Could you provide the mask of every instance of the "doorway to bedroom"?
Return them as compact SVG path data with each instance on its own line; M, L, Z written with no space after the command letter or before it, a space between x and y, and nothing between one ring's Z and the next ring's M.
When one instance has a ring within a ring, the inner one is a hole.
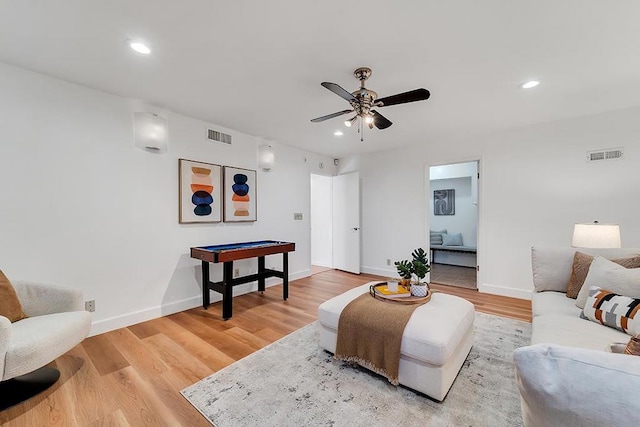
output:
M430 282L477 290L478 195L479 161L470 162L449 164L429 167L429 240L431 267Z

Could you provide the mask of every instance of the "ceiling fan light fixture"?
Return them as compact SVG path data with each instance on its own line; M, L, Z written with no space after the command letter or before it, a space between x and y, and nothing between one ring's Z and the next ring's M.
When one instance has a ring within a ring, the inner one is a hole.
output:
M346 120L345 121L344 123L346 127L352 127L352 125L357 121L357 117L359 116L355 116L350 119Z
M317 123L337 117L352 113L356 113L351 119L343 121L346 127L353 127L355 123L361 140L362 142L364 138L365 125L372 129L376 128L382 130L389 128L393 123L373 108L379 108L419 101L424 101L430 98L430 93L426 88L421 88L385 97L379 98L376 92L365 87L365 82L371 75L371 69L367 67L360 67L354 71L354 75L360 82L360 88L353 92L350 92L335 83L323 81L320 85L347 101L350 104L351 110L344 110L312 119L311 122Z
M540 83L540 81L536 80L531 80L526 82L525 82L520 85L520 88L525 89L530 89L535 87L539 85Z

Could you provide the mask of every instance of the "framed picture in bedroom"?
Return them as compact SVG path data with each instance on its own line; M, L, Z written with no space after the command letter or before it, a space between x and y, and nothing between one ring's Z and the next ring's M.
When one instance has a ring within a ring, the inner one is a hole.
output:
M178 159L179 163L179 223L213 223L222 221L222 169L220 165L184 159Z
M251 222L257 220L257 192L256 171L228 166L224 166L223 170L224 184L224 195L223 218L224 222Z
M455 215L455 189L446 189L444 190L434 190L434 215Z

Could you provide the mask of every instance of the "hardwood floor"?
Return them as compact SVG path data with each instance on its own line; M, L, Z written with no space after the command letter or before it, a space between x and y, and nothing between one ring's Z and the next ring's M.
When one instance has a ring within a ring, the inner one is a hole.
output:
M477 270L473 267L469 267L431 263L430 282L435 283L477 290Z
M317 306L330 298L379 277L365 274L357 275L330 270L290 283L289 300L283 302L281 286L269 287L263 295L257 292L235 297L233 301L233 318L227 321L221 320L221 303L214 304L207 310L197 308L89 338L51 364L61 370L61 378L52 388L28 401L0 413L0 423L4 426L206 426L210 425L178 392L184 388L317 319ZM531 317L530 301L479 293L474 290L434 285L434 289L460 296L474 303L477 311L528 321Z

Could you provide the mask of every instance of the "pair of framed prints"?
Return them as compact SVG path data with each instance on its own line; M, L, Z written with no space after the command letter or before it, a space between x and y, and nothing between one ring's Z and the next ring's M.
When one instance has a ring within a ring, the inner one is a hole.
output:
M257 205L256 170L251 170L184 159L179 159L179 223L249 222L257 221Z

